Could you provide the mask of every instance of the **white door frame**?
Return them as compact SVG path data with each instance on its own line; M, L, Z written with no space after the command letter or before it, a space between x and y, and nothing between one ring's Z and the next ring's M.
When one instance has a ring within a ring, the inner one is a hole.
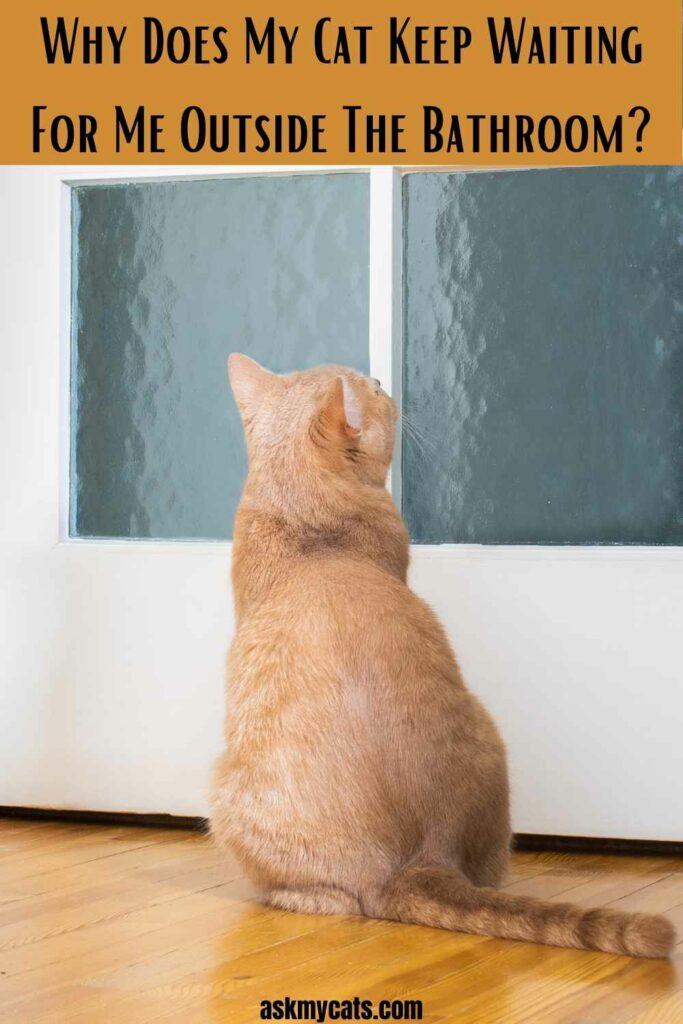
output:
M230 543L78 540L68 537L69 370L70 360L70 185L74 182L344 172L359 168L27 168L0 170L0 207L5 230L0 269L3 294L0 481L5 496L0 521L0 595L4 639L0 648L0 805L194 814L205 814L208 768L222 744L223 658L233 630L228 578ZM510 748L514 790L514 825L519 832L683 840L683 800L678 782L683 771L683 683L679 666L683 596L683 548L430 545L413 547L412 583L442 615L469 684L494 711ZM370 172L370 371L400 400L401 298L401 173L393 168L372 168ZM400 497L400 472L395 467L391 488Z

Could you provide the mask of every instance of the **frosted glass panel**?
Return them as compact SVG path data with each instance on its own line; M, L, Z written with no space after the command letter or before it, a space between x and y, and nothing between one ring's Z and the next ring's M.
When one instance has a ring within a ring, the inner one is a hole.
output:
M72 388L71 534L131 538L228 538L246 467L240 423L227 383L226 358L232 350L242 350L275 371L283 372L329 362L345 363L368 372L368 231L369 187L367 174L353 173L74 187L73 191Z
M404 178L404 409L408 419L403 451L403 502L412 538L422 542L585 544L683 544L683 170L679 168L617 168L486 173L413 174Z

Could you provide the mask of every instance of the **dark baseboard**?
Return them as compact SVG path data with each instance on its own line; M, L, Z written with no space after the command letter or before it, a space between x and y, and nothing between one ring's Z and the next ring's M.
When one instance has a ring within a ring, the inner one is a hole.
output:
M130 826L200 831L208 831L208 820L199 816L180 816L168 814L146 814L126 812L111 812L0 806L0 818L13 818L17 819L114 826ZM667 841L569 836L557 836L521 833L514 836L514 847L519 850L533 852L595 853L643 855L683 856L683 841Z
M573 836L556 836L520 833L514 836L514 849L532 852L589 853L644 855L683 856L683 841L662 841L643 839L629 839Z
M30 820L114 826L127 826L202 831L208 831L208 820L199 816L185 816L166 814L156 814L125 812L91 811L83 810L0 806L0 818L10 818Z

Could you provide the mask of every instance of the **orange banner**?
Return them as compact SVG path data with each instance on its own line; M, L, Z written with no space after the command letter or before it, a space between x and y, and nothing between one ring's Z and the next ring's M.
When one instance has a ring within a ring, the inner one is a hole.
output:
M114 4L25 0L6 9L1 39L3 124L0 158L3 163L430 164L505 165L678 163L681 159L681 0L590 2L586 0L461 0L457 4L435 0L409 6L390 0L332 2L315 7L300 0L284 4L167 0L155 9L127 0Z

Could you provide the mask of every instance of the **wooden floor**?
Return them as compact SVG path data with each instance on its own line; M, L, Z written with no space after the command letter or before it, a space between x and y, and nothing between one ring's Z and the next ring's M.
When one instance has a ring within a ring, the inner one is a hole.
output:
M260 1020L260 1000L289 997L307 999L422 999L426 1022L526 1023L683 1024L683 945L671 961L638 961L610 955L547 948L374 921L294 915L262 908L249 900L249 889L236 866L215 853L205 835L168 830L53 824L0 820L0 1020L19 1024L141 1024L153 1021L165 1024L249 1024ZM683 860L674 858L517 853L508 888L515 892L629 909L668 912L683 936Z

